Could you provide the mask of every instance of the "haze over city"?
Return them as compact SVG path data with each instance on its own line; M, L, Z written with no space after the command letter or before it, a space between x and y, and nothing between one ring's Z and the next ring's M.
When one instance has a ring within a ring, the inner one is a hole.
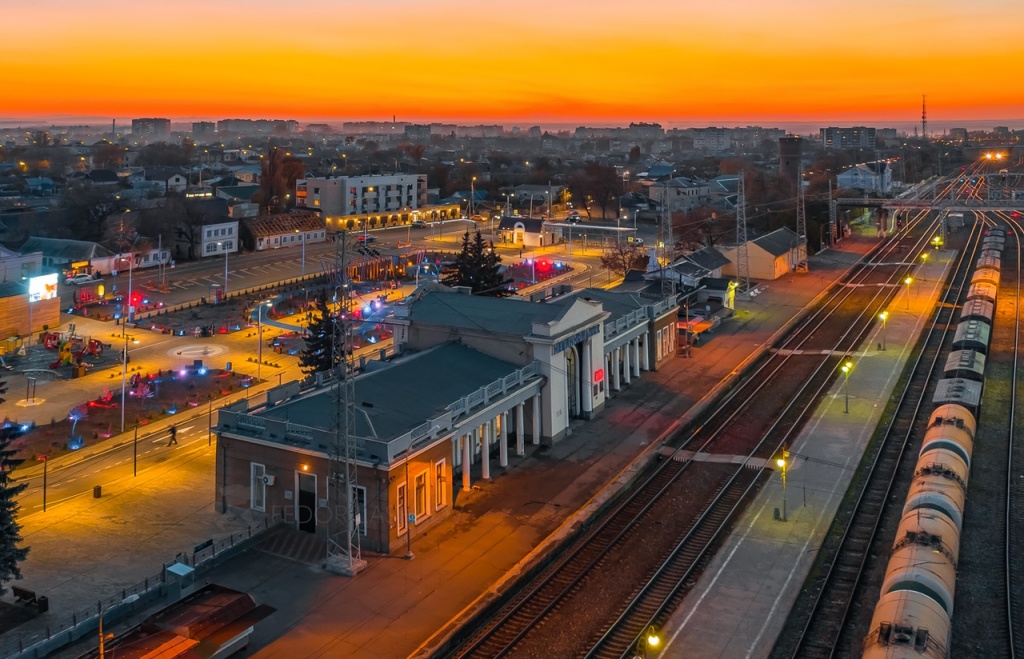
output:
M640 8L608 1L496 2L382 0L374 3L300 1L285 4L263 0L186 1L173 6L106 0L88 3L42 0L30 3L6 3L1 13L11 29L0 44L7 80L0 122L86 121L159 115L177 120L232 117L284 117L305 120L398 120L540 124L549 127L656 121L666 126L790 122L797 129L847 122L880 122L908 128L920 118L922 94L928 97L930 125L937 131L953 125L1012 123L1024 106L1024 88L1006 82L1006 64L1024 56L1024 44L992 35L993 26L1021 24L1024 5L1013 0L977 0L968 7L959 2L865 0L853 10L848 3L795 0L778 3L742 0L704 5L655 0ZM45 25L45 40L34 28Z

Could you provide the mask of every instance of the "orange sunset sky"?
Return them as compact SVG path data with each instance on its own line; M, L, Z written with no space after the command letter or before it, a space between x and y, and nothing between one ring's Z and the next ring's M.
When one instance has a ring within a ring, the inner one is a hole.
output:
M639 3L598 0L274 0L180 0L176 2L109 0L34 0L0 3L2 84L0 119L168 117L178 119L253 117L311 120L372 120L608 124L649 121L673 124L754 121L920 121L922 93L928 96L929 124L958 120L1004 120L1024 117L1024 90L1018 63L1024 60L1024 40L1015 35L1024 21L1022 0L717 0L649 0Z

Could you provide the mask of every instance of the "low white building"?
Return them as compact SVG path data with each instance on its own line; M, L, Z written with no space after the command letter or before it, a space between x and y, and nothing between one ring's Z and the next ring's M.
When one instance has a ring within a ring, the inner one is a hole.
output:
M806 245L792 229L781 228L764 236L748 241L747 248L750 279L768 281L777 279L790 272L794 271L799 264L807 260ZM737 275L738 250L736 245L718 247L722 255L730 261L721 268L721 275L733 277Z
M883 196L890 194L892 187L892 169L887 161L878 161L859 164L837 175L837 183L840 188L853 189L876 193Z
M200 256L205 257L222 255L226 253L235 253L239 251L239 222L235 220L203 225L201 232Z

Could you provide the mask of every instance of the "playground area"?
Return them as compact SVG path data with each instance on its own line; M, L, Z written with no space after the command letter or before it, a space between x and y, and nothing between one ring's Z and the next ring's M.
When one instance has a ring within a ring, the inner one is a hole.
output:
M11 447L20 459L35 460L42 456L53 457L101 442L121 432L122 417L126 430L147 425L173 416L191 408L210 406L218 399L254 385L255 378L219 369L190 367L177 370L159 370L153 373L137 371L130 374L125 383L123 417L121 407L122 395L121 386L104 387L95 397L76 403L69 402L67 413L60 418L51 418L49 423L23 424L6 417L0 425L0 433L13 439Z

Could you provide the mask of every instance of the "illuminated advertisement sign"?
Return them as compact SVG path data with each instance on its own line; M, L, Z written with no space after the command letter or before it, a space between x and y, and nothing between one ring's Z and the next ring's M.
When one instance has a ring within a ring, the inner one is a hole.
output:
M55 273L29 278L28 283L29 303L56 298L58 294L57 290L58 286L58 275Z

